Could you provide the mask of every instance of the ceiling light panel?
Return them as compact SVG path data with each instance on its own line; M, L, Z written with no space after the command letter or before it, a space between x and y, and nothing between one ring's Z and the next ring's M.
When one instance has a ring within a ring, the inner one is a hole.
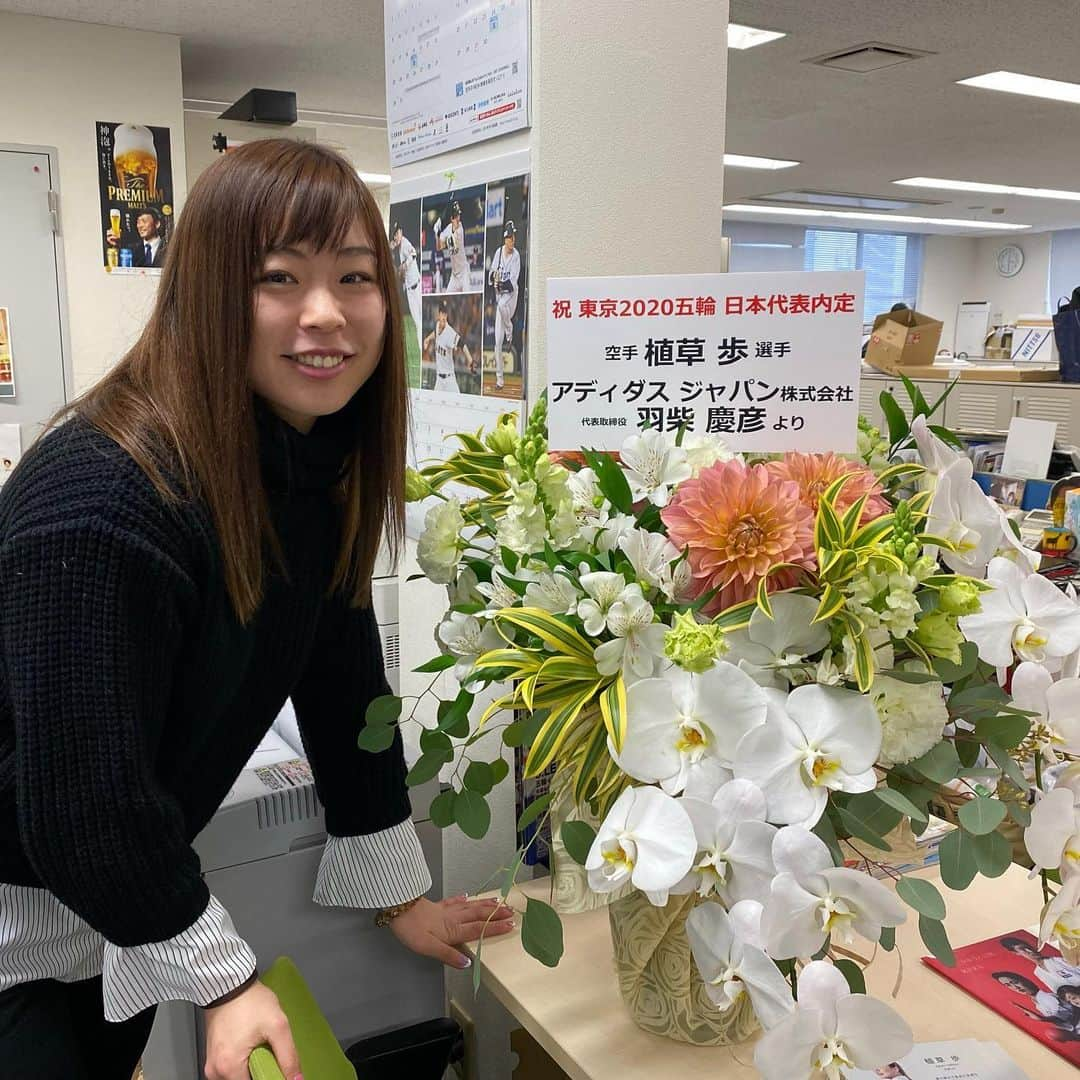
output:
M805 217L878 222L892 224L931 225L950 228L1001 231L1019 231L1030 229L1030 225L1002 222L977 221L966 219L954 219L847 211L831 211L801 208L765 207L743 204L733 204L722 207L725 212L754 214L766 216Z

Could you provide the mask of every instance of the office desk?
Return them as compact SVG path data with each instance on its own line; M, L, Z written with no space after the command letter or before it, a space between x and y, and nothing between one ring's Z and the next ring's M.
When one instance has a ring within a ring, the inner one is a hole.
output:
M709 1076L732 1080L754 1080L758 1075L752 1065L753 1045L713 1048L693 1047L646 1033L633 1024L620 998L614 971L607 912L601 911L563 917L565 952L558 968L548 970L524 952L517 934L483 944L481 976L484 985L573 1080L661 1080L674 1076ZM917 916L910 912L908 921L897 929L897 946L903 961L903 980L894 1005L912 1025L917 1043L970 1037L998 1042L1033 1080L1076 1075L1070 1064L919 962L926 951L918 935ZM958 894L941 886L936 867L918 873L938 884L949 908L946 925L954 948L1037 923L1041 902L1040 883L1015 866L995 881L979 877L967 891ZM868 991L888 1001L898 974L898 954L880 951L867 973ZM542 879L523 886L524 894L548 900L548 882Z

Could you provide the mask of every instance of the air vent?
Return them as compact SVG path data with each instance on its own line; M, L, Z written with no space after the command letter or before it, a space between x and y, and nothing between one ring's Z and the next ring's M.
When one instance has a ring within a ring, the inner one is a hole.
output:
M384 627L383 636L383 643L384 663L386 668L391 669L395 669L400 667L400 635L396 632L386 633Z
M848 48L806 61L815 65L860 73L865 73L901 64L933 54L925 51L904 48L877 42L870 42Z

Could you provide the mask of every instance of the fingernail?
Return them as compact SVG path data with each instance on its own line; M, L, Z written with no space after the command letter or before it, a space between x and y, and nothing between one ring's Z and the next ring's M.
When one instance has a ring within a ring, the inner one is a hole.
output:
M294 1076L293 1080L304 1080L303 1075L299 1073L298 1073Z
M464 970L470 967L472 962L471 958L467 957L462 957L459 963L459 967Z

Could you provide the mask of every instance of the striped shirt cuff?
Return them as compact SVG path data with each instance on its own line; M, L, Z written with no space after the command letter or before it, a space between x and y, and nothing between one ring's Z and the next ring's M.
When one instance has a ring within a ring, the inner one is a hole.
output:
M328 836L317 876L313 899L319 905L374 909L399 904L423 895L433 884L412 819L407 819L399 824L373 834L346 837Z
M208 1005L243 984L256 968L256 955L237 933L228 913L212 895L203 914L187 929L170 939L136 946L122 947L105 942L103 976L104 1015L107 1021L118 1022L131 1018L150 1006L173 1000L189 1001L199 1005Z

